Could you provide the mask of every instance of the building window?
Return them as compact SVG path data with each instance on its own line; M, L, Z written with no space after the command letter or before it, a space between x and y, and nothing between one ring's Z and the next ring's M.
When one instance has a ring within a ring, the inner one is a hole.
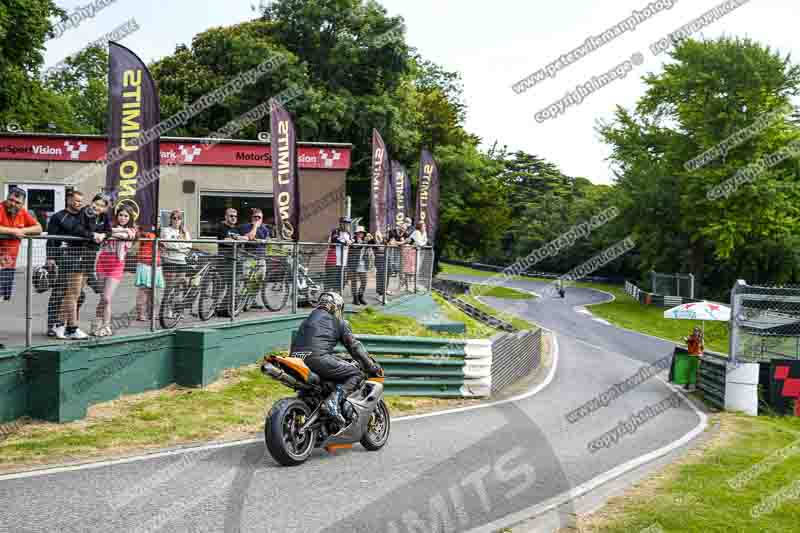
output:
M262 210L264 217L263 222L271 227L274 225L273 214L273 195L253 193L200 193L200 237L215 238L223 221L226 208L232 208L237 210L239 217L239 224L245 224L250 222L251 209L258 208Z

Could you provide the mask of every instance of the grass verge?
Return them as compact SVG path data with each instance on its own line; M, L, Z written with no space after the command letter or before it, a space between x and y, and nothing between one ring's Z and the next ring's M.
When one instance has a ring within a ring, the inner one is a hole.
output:
M262 432L265 413L277 399L294 394L292 390L262 375L257 364L235 369L226 370L222 379L204 389L188 388L173 385L164 389L126 397L91 406L86 419L66 424L34 422L15 425L13 432L0 441L0 470L124 455L160 448L216 440L233 440L252 437ZM477 322L448 304L444 311L451 319L465 322L467 333L445 335L426 329L412 318L382 314L370 308L353 317L351 323L356 333L411 336L487 338L496 331ZM480 400L440 399L405 397L387 397L387 404L393 416L422 413L478 403Z
M651 526L651 531L678 532L774 532L797 531L800 523L800 508L797 504L800 481L800 422L797 418L755 417L725 413L712 416L712 425L719 423L716 435L678 461L633 487L620 497L613 498L599 511L580 520L577 528L561 531L616 533L639 532Z

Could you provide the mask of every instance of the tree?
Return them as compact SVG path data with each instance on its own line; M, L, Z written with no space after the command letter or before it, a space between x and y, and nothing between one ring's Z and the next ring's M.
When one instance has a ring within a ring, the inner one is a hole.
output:
M108 68L108 54L105 49L98 47L91 47L83 50L78 54L65 60L66 68L45 77L45 87L53 93L58 94L66 100L65 104L70 107L72 117L77 126L71 130L79 133L102 134L106 132L108 92L107 72Z
M769 241L781 248L787 247L798 230L800 190L797 185L798 167L795 161L786 161L768 170L751 183L745 184L727 199L709 200L706 193L761 157L775 152L800 136L797 128L788 121L778 121L731 150L724 156L692 171L685 169L685 163L717 145L735 132L753 124L759 117L786 106L800 88L800 69L775 52L747 39L722 38L709 42L684 41L670 53L674 63L666 65L664 74L646 76L647 90L632 113L618 108L615 123L601 125L600 132L613 148L612 160L621 168L617 184L621 187L623 205L631 210L628 219L646 249L641 250L651 264L670 263L663 255L668 250L673 266L686 264L698 282L702 281L705 263L711 258L717 261L740 263L743 254L752 253L752 242ZM770 266L773 277L794 269L796 265Z
M53 36L53 27L50 19L65 17L65 12L56 6L52 0L16 0L12 2L0 2L0 123L15 122L27 129L31 129L45 126L50 119L66 116L57 97L43 88L36 75L43 62L43 53L47 39Z

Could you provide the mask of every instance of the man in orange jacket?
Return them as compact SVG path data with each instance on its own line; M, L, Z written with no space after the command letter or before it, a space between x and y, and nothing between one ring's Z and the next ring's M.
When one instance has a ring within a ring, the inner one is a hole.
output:
M684 339L687 343L687 349L690 356L701 358L704 351L703 334L701 328L695 327L692 334ZM685 389L691 391L695 390L695 386L691 384L686 384Z

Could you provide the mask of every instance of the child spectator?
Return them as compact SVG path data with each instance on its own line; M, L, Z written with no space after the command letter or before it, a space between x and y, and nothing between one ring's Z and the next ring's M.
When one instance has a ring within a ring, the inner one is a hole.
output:
M92 323L91 336L112 336L111 321L112 310L111 305L113 296L123 277L126 258L136 236L132 213L128 208L122 207L117 211L111 231L111 240L105 240L97 259L96 272L102 284L103 290L96 311L96 320Z
M153 305L153 276L156 288L164 288L164 283L160 253L156 250L156 273L154 277L152 271L153 244L156 234L150 231L150 225L144 224L139 226L139 238L149 240L140 240L137 258L137 262L135 286L138 287L136 305L138 321L148 321L152 320L151 310Z

